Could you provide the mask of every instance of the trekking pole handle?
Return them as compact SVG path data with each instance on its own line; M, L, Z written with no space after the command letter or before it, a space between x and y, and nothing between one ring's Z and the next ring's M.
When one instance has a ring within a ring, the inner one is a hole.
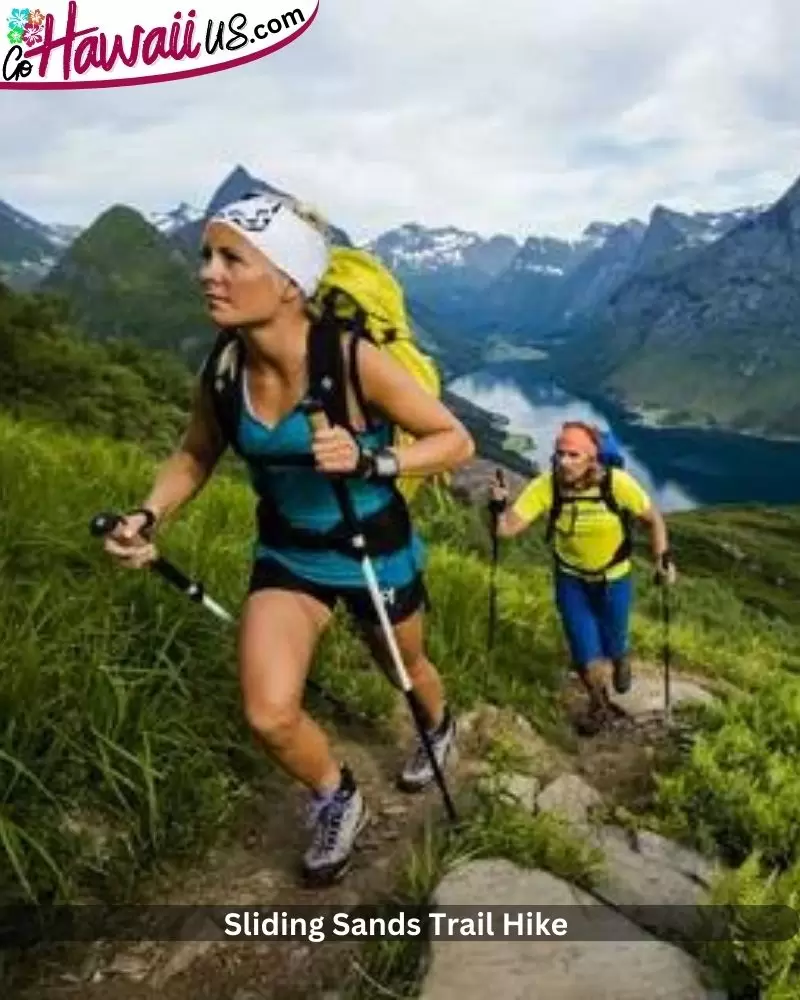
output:
M332 473L329 477L342 513L344 521L351 534L353 547L362 555L366 554L366 541L359 527L347 492L346 485L343 478ZM327 429L332 426L322 405L316 398L309 396L300 404L301 410L305 413L314 431Z
M305 412L314 431L328 429L330 426L327 416L321 403L312 397L308 397L301 403L301 409Z
M89 529L91 534L96 537L102 537L110 533L117 525L121 521L121 516L113 513L103 512L97 514L91 519Z
M96 537L103 537L111 533L121 521L125 519L124 515L111 512L101 512L94 516L90 522L89 530L92 535ZM140 533L146 540L150 541L149 532L150 529L146 526ZM140 510L135 513L141 513Z
M199 581L193 580L171 563L162 557L157 557L150 565L151 569L182 591L192 600L198 603L203 601L205 594L204 585ZM90 533L96 537L103 537L109 534L124 519L123 515L110 512L100 512L91 519L89 527Z
M89 527L90 533L96 537L103 537L111 533L117 526L121 522L126 519L125 515L119 514L112 512L102 512L97 514L91 519ZM140 533L147 541L150 541L149 531L146 526Z
M654 584L658 586L664 585L662 573L664 571L668 572L670 568L674 566L674 559L671 550L667 549L659 558L660 570L658 568L654 571L653 578Z
M497 501L494 497L490 496L487 506L492 520L493 532L499 515L505 510L507 505L507 499ZM495 486L505 490L506 484L503 469L498 467L495 471Z

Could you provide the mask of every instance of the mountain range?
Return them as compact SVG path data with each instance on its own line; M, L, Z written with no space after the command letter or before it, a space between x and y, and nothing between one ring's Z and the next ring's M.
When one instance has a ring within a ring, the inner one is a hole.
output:
M800 418L789 383L797 376L798 284L796 185L773 204L687 214L657 203L646 220L592 221L574 241L536 234L520 241L506 234L483 235L453 227L426 227L410 221L364 244L390 266L403 284L412 321L423 344L438 357L448 379L478 367L492 345L536 345L549 351L548 367L558 378L585 392L613 396L634 409L651 409L668 421L721 425L774 434L800 434ZM12 287L40 287L65 293L98 337L130 331L156 344L170 344L191 360L207 338L194 276L197 243L205 220L217 209L251 190L285 193L238 165L221 183L203 209L183 202L167 212L140 212L128 206L113 206L83 231L41 223L0 201L0 272ZM329 235L334 243L353 245L345 229L331 224ZM144 287L154 289L145 307Z
M616 398L634 409L655 411L660 422L714 425L777 436L799 436L800 432L800 179L771 206L756 213L744 213L715 240L694 241L679 253L673 245L633 273L594 314L591 326L559 348L553 361L564 370L571 368L577 355L582 363L572 380L574 386Z
M0 199L0 277L11 278L14 285L20 289L32 287L48 273L60 255L80 232L80 227L46 225L16 209Z
M196 281L197 249L205 221L220 208L255 190L282 195L287 194L238 166L220 184L203 209L183 202L169 211L145 213L126 205L112 205L85 228L46 226L6 205L0 217L0 279L15 289L37 288L62 294L72 305L72 319L100 340L130 335L154 346L170 346L194 365L207 342L210 330ZM450 325L443 324L437 311L407 295L412 323L421 342L436 356L448 378L481 364L480 344L464 342ZM327 235L332 243L350 247L354 244L345 229L329 223Z

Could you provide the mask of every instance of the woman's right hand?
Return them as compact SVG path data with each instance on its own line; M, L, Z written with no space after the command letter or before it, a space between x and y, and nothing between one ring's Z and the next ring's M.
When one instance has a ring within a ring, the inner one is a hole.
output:
M104 543L105 551L115 557L125 568L138 569L143 568L156 559L158 555L155 545L140 533L147 524L147 517L143 514L135 513L130 515L122 517L113 530L106 537Z

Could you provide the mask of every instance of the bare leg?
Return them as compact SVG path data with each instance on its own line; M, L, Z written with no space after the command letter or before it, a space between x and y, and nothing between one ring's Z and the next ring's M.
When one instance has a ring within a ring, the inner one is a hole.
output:
M444 691L441 678L436 668L426 656L424 645L424 614L420 610L393 628L406 671L422 706L431 729L438 727L444 717ZM382 631L378 626L367 630L361 629L372 654L390 677L394 677L395 671Z
M405 668L426 718L427 726L431 733L431 744L440 768L444 770L446 761L454 746L455 725L449 711L445 722L445 697L441 678L435 667L426 656L424 648L423 613L418 611L401 623L395 626L394 630ZM435 777L427 751L419 740L398 778L399 787L404 791L415 792L425 788ZM390 677L394 677L394 669L380 629L373 629L364 634L375 657Z
M337 787L340 777L340 768L333 756L325 732L302 708L303 691L316 646L332 615L324 605L307 595L277 590L256 591L248 598L242 618L239 636L239 664L244 713L247 721L283 769L310 789L321 792Z

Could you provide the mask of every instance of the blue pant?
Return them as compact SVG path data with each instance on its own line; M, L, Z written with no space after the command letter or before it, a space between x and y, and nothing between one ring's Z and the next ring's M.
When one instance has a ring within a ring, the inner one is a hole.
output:
M586 581L578 577L556 571L555 584L556 602L570 649L574 668L582 673L590 662L603 659L616 660L626 655L628 648L628 626L633 594L632 577L630 573L620 579L606 583Z

